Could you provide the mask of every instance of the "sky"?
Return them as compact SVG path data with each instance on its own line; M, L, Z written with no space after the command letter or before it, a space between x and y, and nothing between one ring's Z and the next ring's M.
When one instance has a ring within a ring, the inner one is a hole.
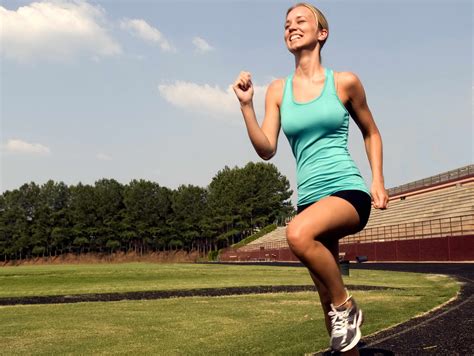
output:
M0 1L0 86L1 126L0 141L1 167L0 192L19 188L22 184L33 181L41 185L50 179L70 185L91 184L102 178L114 179L126 185L133 179L150 180L172 189L186 183L206 187L223 167L244 167L249 161L273 163L289 181L294 192L291 202L296 203L295 161L284 133L280 131L277 154L267 162L258 156L250 142L237 98L231 87L241 70L250 72L255 86L254 104L259 124L263 121L266 88L273 79L286 77L295 70L295 62L283 39L286 10L296 2L263 0L241 1L110 1ZM357 75L363 84L369 106L383 141L383 171L386 189L473 163L472 3L468 0L424 1L341 1L312 1L325 15L329 24L329 36L322 50L322 66L337 71L349 71ZM348 148L368 187L372 181L372 174L361 131L350 117Z

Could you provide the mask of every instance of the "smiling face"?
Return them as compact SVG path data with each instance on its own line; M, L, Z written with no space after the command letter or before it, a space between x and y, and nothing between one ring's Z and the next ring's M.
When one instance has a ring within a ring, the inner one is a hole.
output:
M303 48L315 48L317 45L319 40L323 40L326 36L324 32L328 32L324 29L318 29L318 25L315 14L310 9L305 6L297 6L289 12L286 18L284 38L287 46L290 52L294 53Z

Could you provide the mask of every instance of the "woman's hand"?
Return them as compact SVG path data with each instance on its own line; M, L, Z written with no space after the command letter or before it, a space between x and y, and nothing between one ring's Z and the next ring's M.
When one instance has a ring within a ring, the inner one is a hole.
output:
M389 197L384 187L384 186L383 182L379 181L373 181L372 183L371 190L372 202L372 206L377 209L383 209L381 210L387 209L388 205Z
M251 75L249 72L241 71L238 77L234 83L232 87L238 98L241 104L242 105L250 103L254 94L254 90L251 79Z

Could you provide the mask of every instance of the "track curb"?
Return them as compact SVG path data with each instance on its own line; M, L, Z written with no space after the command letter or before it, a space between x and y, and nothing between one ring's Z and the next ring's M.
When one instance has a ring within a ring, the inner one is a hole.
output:
M232 296L248 294L257 294L311 291L317 292L315 285L268 285L266 286L250 286L236 287L214 288L205 288L174 290L148 291L134 292L110 293L85 294L63 295L24 297L6 297L0 298L0 306L19 305L46 304L60 304L86 302L104 302L128 300L149 300L188 297L209 297ZM393 290L398 288L362 285L347 286L353 290Z

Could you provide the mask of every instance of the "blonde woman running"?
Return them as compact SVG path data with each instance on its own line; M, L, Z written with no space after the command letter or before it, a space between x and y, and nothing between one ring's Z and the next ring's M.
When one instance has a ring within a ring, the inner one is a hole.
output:
M361 337L360 326L363 321L362 311L344 286L338 265L339 239L362 230L368 222L371 208L386 209L388 205L388 195L385 189L382 167L382 139L367 104L363 85L353 72L336 72L321 65L320 51L328 37L328 23L321 11L309 3L299 3L288 9L286 16L284 39L288 49L295 57L295 70L285 78L274 80L268 87L265 100L265 115L261 128L256 118L252 100L254 91L250 72L242 71L234 83L233 88L240 103L250 140L259 156L267 161L276 154L280 126L287 137L296 160L298 201L296 216L287 227L286 237L292 251L308 269L318 289L333 350L343 352L351 350L357 354L356 346ZM349 116L353 118L362 133L372 172L372 184L369 191L358 168L350 156L347 147Z

